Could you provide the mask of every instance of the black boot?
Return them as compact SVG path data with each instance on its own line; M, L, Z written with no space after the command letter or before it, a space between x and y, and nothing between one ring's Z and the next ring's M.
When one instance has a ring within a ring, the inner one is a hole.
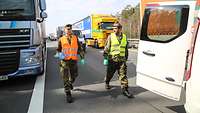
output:
M72 94L71 96L71 91L67 91L66 94L66 99L68 103L72 103L73 101Z
M73 90L73 86L74 85L70 84L70 89Z
M109 83L105 83L105 89L109 90L110 88L111 90L111 85L110 87Z
M128 88L122 88L122 91L123 95L129 98L134 98L134 97L128 90Z

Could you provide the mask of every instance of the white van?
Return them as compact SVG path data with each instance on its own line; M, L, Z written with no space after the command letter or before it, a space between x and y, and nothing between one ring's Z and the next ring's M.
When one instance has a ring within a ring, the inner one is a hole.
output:
M138 50L137 73L137 85L163 96L175 100L179 100L182 92L182 90L186 90L186 99L185 108L187 112L192 113L200 113L200 76L197 75L200 74L200 69L198 69L200 66L200 34L199 29L192 34L191 29L193 25L194 21L194 17L195 7L196 1L190 1L163 2L161 2L148 4L145 10L143 20L139 45ZM190 79L188 76L187 71L192 65ZM194 47L194 51L190 50L191 46ZM196 42L195 46L190 42ZM188 61L191 59L192 63ZM197 37L195 41L195 37ZM197 35L194 34L197 33Z
M187 64L191 66L188 66L188 72L190 73L186 73L186 81L187 79L186 86L186 101L185 105L186 111L188 111L190 113L199 113L200 111L200 78L199 73L200 75L200 68L199 70L200 64L200 28L199 30L200 22L200 12L198 12L198 17L195 19L197 19L194 34L193 32L191 53L189 56L190 60L191 61Z

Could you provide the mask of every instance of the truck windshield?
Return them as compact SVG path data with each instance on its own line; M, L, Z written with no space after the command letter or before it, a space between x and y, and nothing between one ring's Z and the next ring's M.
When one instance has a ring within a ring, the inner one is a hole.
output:
M112 30L113 22L102 22L101 25L101 29L108 30Z
M34 4L34 0L0 0L0 20L28 20L32 19L31 20L35 19L35 18L34 14L35 16Z
M142 40L146 40L156 42L166 43L171 41L177 38L183 34L184 34L187 28L189 10L189 6L185 5L173 5L171 6L164 6L148 7L146 8L143 20L142 28L141 37Z

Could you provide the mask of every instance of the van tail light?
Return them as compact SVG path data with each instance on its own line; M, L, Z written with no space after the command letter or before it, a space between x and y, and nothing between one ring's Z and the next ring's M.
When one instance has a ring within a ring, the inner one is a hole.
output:
M191 76L191 70L192 70L193 53L194 53L195 42L191 50L191 55L190 55L190 58L187 59L188 62L187 62L187 64L186 64L187 66L186 66L185 80L188 81L190 79ZM195 41L196 41L196 38ZM189 68L189 69L188 68ZM187 70L188 69L188 70Z
M190 78L191 76L191 72L192 66L191 64L190 68L186 73L186 77L185 78L187 82Z
M186 66L187 64L186 68L185 78L187 82L189 80L191 76L192 66L193 58L195 47L197 36L199 28L200 23L200 19L198 17L197 19L197 27L196 28L194 33L193 31L193 37L191 38L193 38L192 42L191 53L187 55L189 55L189 57L187 57L187 59ZM187 69L188 67L189 69L188 71Z

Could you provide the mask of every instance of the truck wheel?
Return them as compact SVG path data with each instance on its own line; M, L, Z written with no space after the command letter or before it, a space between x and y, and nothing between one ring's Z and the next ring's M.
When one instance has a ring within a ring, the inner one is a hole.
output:
M38 76L42 76L44 74L45 66L46 56L47 52L46 54L47 49L46 46L45 46L42 53L42 70L41 71L38 75Z

